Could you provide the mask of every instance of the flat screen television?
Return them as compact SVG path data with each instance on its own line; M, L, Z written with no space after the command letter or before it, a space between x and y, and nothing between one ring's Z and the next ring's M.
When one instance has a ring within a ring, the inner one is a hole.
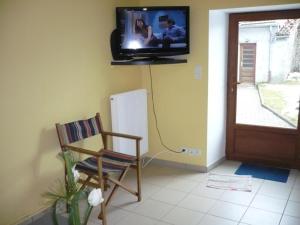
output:
M147 57L154 58L162 56L168 56L188 54L189 52L189 7L185 6L173 6L171 7L120 7L116 8L116 18L118 34L120 35L119 40L120 41L119 52L120 56L131 57Z

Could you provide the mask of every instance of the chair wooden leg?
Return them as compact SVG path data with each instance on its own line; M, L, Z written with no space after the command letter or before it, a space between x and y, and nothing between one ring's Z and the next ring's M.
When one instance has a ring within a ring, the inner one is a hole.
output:
M142 200L141 187L141 171L142 167L141 167L140 150L140 140L137 140L136 143L136 155L137 153L136 158L137 156L136 164L137 168L136 166L137 178L137 187L138 197L138 201L141 201Z
M102 169L102 158L98 158L98 177L99 181L98 179L99 185L100 186L102 193L104 190L104 183ZM99 214L98 218L102 220L102 225L107 225L106 210L106 205L104 200L101 204L101 212Z
M108 182L108 181L105 177L104 180L104 191L107 191L111 186Z
M101 203L101 211L98 217L98 218L102 220L102 225L107 225L106 212L106 206L105 201Z
M136 170L137 174L137 187L138 197L138 201L141 201L142 200L141 187L141 162L138 158L137 162L137 166Z
M119 188L119 185L115 184L113 189L108 198L106 202L106 206L108 205L117 189ZM118 180L119 182L123 182L122 181L125 177L125 176L129 169L129 167L127 167L127 169L122 172Z
M83 182L81 188L80 186L80 190L82 190L86 187L87 183L91 180L92 177L91 176L87 176L89 177Z

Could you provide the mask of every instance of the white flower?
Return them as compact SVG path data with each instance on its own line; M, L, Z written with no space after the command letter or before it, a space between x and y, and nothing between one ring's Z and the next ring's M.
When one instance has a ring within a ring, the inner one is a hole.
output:
M96 206L103 202L105 200L102 197L102 192L100 188L96 188L98 189L93 189L90 193L88 197L88 203L92 206Z
M72 168L72 172L74 177L74 181L77 182L79 180L80 176L79 172L77 172L79 171L75 169L76 165L75 164Z

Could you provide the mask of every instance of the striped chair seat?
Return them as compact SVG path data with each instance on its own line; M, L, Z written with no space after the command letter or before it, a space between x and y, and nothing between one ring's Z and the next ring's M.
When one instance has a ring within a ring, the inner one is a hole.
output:
M119 161L117 162L127 164L131 164L135 163L137 157L129 155L117 152L115 152L111 150L103 150L103 160L106 161L110 160L115 161Z
M110 173L119 173L123 172L126 168L132 164L133 164L136 159L136 157L127 155L121 153L115 152L108 150L104 150L103 158L102 163L102 167L103 175L106 175ZM76 165L76 169L81 170L79 171L84 171L97 174L98 172L97 162L97 158L93 157L90 157L82 161L79 161Z
M76 167L77 170L84 172L87 172L98 175L97 158L93 157L90 157L82 161L77 162ZM102 162L102 167L103 175L107 175L110 173L118 173L124 171L126 168L126 166L115 164L107 162Z

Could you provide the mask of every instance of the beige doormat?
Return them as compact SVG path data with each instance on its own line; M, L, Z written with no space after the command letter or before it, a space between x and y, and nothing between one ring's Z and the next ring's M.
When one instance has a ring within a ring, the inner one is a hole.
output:
M226 190L240 191L251 192L252 190L252 176L246 175L240 175L222 174L211 173L208 175L207 186L207 187Z

